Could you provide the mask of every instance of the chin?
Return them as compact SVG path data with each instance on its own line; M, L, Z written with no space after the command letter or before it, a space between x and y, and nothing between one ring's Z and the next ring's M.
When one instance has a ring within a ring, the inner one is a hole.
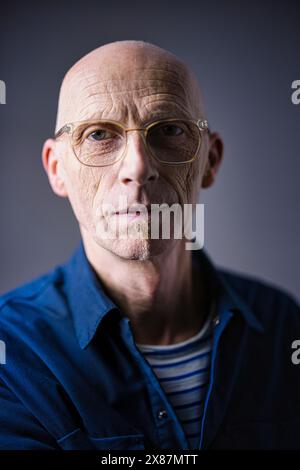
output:
M104 228L103 223L97 225L95 237L95 240L98 245L116 255L124 259L145 261L150 259L172 249L173 245L179 240L170 239L164 239L160 238L156 239L151 238L150 223L143 221L141 222L136 222L131 224L129 229L127 225L121 225L117 231L113 230L112 229L109 224Z
M153 240L149 239L135 240L127 240L117 239L113 240L105 239L103 240L98 240L97 243L102 247L119 257L128 260L135 260L144 261L149 260L154 257L160 255L170 249L170 245L172 245L172 240Z

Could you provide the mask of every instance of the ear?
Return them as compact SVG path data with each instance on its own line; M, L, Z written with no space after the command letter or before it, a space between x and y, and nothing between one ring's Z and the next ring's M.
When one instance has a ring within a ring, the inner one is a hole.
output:
M224 147L223 142L218 133L209 133L209 140L210 138L209 146L209 150L208 159L206 167L202 181L202 188L208 188L213 184L221 162L223 157L223 153Z
M61 197L67 197L67 192L64 180L60 170L61 170L61 162L58 158L57 154L56 143L53 139L47 139L43 145L42 154L42 160L43 166L48 176L49 181L51 186L54 193Z

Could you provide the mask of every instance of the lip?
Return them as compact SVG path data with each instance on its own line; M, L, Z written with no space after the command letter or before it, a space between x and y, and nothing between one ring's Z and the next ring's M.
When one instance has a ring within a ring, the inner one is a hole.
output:
M119 210L120 211L116 211L111 215L126 215L130 217L134 217L143 216L146 208L148 215L151 215L151 205L148 205L140 204L138 205L133 205L127 208ZM142 207L142 211L141 209Z
M124 213L116 214L112 214L120 219L118 220L124 220L131 221L139 219L142 220L147 220L151 219L151 214L144 215L143 213Z

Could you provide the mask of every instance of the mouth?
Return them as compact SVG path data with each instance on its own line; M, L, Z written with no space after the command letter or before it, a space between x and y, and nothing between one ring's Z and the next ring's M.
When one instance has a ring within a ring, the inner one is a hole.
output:
M131 220L139 218L147 218L151 217L151 205L136 204L129 207L113 212L111 215L113 215L126 218L130 220Z

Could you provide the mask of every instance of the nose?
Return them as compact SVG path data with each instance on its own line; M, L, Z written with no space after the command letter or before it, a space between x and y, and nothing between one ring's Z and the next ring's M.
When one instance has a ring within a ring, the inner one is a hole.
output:
M151 156L148 151L141 132L135 130L127 133L127 144L120 167L119 174L119 181L126 185L133 184L139 186L143 186L150 182L155 182L158 178L159 174L157 168L157 163Z

